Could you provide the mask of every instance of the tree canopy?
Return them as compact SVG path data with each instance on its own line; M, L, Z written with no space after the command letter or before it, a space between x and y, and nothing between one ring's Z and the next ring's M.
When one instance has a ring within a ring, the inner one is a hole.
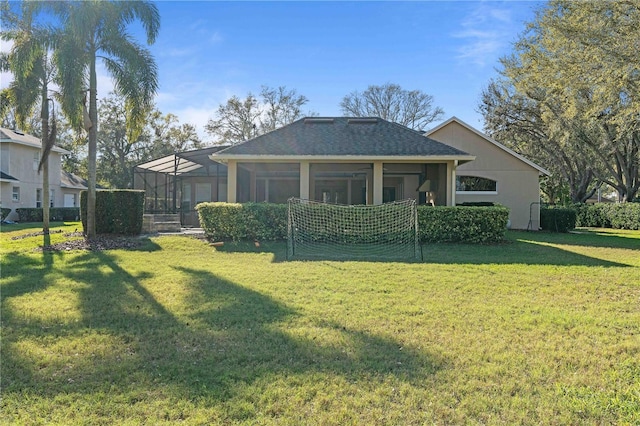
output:
M72 125L78 129L84 127L88 132L87 237L95 238L95 209L97 130L98 125L96 63L101 60L114 81L116 91L124 97L128 138L135 139L142 130L146 113L152 108L154 96L158 87L157 66L150 52L135 40L128 30L129 25L138 22L145 32L148 44L152 44L159 33L160 17L156 5L147 1L93 1L54 3L52 7L62 23L62 38L56 49L56 60L60 77L59 82L62 94L62 106ZM88 114L82 114L88 97Z
M355 91L344 97L340 104L343 114L358 117L376 116L389 121L395 122L416 130L423 130L431 123L441 118L445 114L441 107L433 107L433 97L419 90L406 90L395 84L388 83L381 86L371 85L363 92Z
M503 77L492 82L484 93L480 108L485 118L487 132L504 142L518 144L530 153L538 153L543 164L554 164L570 185L573 202L582 202L597 183L606 183L617 190L621 201L632 201L640 188L640 64L637 57L640 50L640 3L636 1L594 1L576 2L564 0L554 0L538 11L535 21L528 25L527 30L515 44L513 54L501 59Z
M316 115L312 112L302 113L302 107L309 101L305 96L297 94L296 89L288 89L284 86L273 88L263 85L259 99L250 92L243 100L236 96L231 97L226 103L219 106L215 118L210 119L205 126L207 133L216 139L218 144L233 144L248 140L259 135L276 129L303 117L303 115Z

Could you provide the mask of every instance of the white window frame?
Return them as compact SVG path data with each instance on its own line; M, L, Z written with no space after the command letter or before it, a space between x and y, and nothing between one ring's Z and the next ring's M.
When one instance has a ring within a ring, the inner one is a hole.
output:
M42 194L42 190L43 189L40 188L36 189L36 202L35 206L36 208L40 208L43 207L42 204L43 198Z
M55 191L54 189L50 189L50 206L52 209L55 205Z
M13 186L12 189L12 201L15 202L20 202L20 187L18 186Z

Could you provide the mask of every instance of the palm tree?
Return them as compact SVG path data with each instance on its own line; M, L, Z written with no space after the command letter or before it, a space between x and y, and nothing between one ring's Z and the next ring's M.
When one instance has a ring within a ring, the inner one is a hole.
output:
M2 69L13 73L14 79L2 95L14 108L17 124L25 130L29 130L27 123L37 105L41 106L41 141L42 149L37 173L43 172L43 234L49 234L50 202L49 177L49 154L55 141L55 116L51 126L49 126L49 86L54 76L54 71L49 54L56 36L52 29L34 24L38 11L38 5L34 2L23 2L20 6L20 14L14 13L9 7L8 3L2 3L2 22L5 29L1 34L2 40L14 42L11 51L5 54L0 62ZM45 238L45 245L49 240Z
M84 127L88 132L88 159L87 238L94 238L96 233L95 221L97 128L97 81L96 68L97 60L101 59L114 81L116 92L125 98L127 117L127 128L134 140L143 129L145 113L152 108L153 98L158 88L156 63L148 50L136 42L126 27L134 21L140 21L146 34L148 45L153 43L159 31L160 17L156 5L147 1L110 1L90 0L78 2L54 3L53 8L63 24L61 40L55 55L59 74L62 108L76 128ZM88 91L88 116L82 113Z

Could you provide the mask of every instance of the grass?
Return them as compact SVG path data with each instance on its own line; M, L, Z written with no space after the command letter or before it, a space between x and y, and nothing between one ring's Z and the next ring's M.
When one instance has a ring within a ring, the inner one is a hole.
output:
M423 263L352 262L348 261L286 262L284 243L230 244L218 248L185 236L144 237L138 250L35 252L44 236L11 239L39 230L33 226L3 226L0 233L2 346L0 423L7 424L290 424L342 425L347 424L640 424L640 231L584 230L574 234L509 232L506 244L487 246L441 244L425 246ZM79 224L54 224L52 229L72 232ZM52 244L66 239L62 233L50 235Z

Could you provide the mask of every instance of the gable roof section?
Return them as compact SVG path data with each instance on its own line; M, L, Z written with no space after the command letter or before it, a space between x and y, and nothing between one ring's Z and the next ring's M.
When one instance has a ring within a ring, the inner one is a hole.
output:
M42 145L40 139L34 136L14 130L12 130L5 128L0 128L0 142L5 143L14 143L18 144L32 147L37 149L41 149ZM61 154L70 154L71 152L57 146L52 147L52 151L57 152Z
M69 172L62 170L61 173L61 181L60 186L64 188L85 189L85 191L88 187L88 182L84 179L79 176Z
M4 172L0 171L0 181L3 182L18 182L20 181L16 178Z
M550 172L528 159L496 141L463 121L454 116L435 127L425 132L425 136L429 136L453 122L455 122L460 125L484 139L488 142L492 144L530 166L537 170L540 174L550 176Z
M268 159L273 160L284 159L291 160L307 158L340 159L349 158L363 160L370 159L416 159L424 157L436 157L440 159L458 159L462 161L472 161L475 157L465 152L429 138L425 138L422 133L415 131L404 126L375 117L361 118L337 117L308 117L296 121L286 126L212 154L210 158L215 161L226 160L251 160Z

